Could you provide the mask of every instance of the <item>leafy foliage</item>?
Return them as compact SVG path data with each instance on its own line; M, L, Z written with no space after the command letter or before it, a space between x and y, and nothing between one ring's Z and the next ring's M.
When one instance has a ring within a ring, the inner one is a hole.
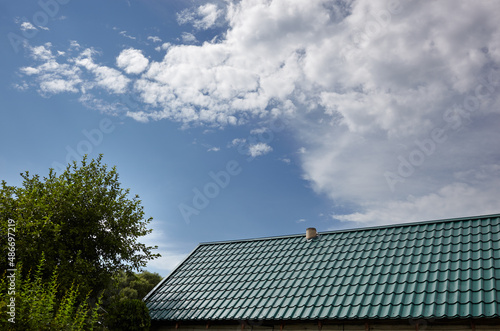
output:
M153 218L144 219L144 211L138 196L129 199L129 190L122 189L118 180L118 174L115 167L110 169L101 163L102 154L95 160L88 161L86 156L79 165L75 162L67 167L63 174L57 175L51 168L48 177L41 178L37 175L32 176L27 172L21 175L24 179L22 187L8 186L3 180L0 190L0 233L6 233L8 219L16 220L16 259L28 267L36 266L43 251L46 258L45 272L41 275L42 279L49 280L51 275L50 271L60 269L58 284L62 289L69 290L73 283L80 284L80 292L87 293L92 289L94 294L107 287L115 273L122 270L128 272L142 269L148 261L159 257L151 251L156 248L137 242L139 238L151 232L147 227ZM7 256L7 243L2 240L0 246L3 256ZM2 259L0 265L3 269L7 269L6 261Z
M108 312L104 317L104 325L111 329L118 329L122 319L125 323L131 323L129 315L121 313L120 307L125 304L120 302L134 300L141 300L161 281L162 277L157 273L153 273L145 271L138 274L123 271L119 271L113 278L113 282L105 291L105 296L103 302L104 310ZM138 325L150 325L146 320L151 318L149 316L141 318ZM136 314L142 314L144 308L137 308ZM128 309L133 309L129 307Z
M14 316L7 314L8 306L12 296L4 274L0 282L0 329L5 330L93 330L98 324L98 310L102 296L98 300L93 307L87 304L88 294L82 301L78 301L79 294L78 286L72 286L62 295L62 299L58 299L58 274L57 269L53 271L50 281L45 282L42 277L45 261L43 254L33 278L29 274L23 279L21 275L22 264L18 262L15 274L16 283ZM15 324L7 319L14 317Z
M109 330L115 331L127 330L131 331L148 330L151 324L151 321L148 310L145 303L141 300L137 299L131 299L127 298L116 302L112 305L108 320L108 326Z
M115 282L111 288L107 289L107 293L111 300L134 299L142 299L161 281L162 277L157 273L153 273L146 271L138 274L136 273L128 273L121 271L114 278Z

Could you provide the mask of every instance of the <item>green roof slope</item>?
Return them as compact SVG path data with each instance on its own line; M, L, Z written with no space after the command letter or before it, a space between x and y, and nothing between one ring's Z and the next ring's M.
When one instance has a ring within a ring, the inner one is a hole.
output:
M340 319L471 318L491 318L500 316L500 215L486 216L322 233L315 239L307 240L301 235L201 244L176 269L148 294L145 300L153 320L283 320Z

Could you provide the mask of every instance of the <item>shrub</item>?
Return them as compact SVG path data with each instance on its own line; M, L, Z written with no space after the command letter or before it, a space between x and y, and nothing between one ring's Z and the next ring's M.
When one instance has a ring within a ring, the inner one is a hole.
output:
M52 276L49 282L44 282L42 276L45 260L43 254L33 278L29 272L26 278L22 279L21 272L22 266L19 262L14 273L15 278L15 295L10 287L10 283L5 272L0 282L0 309L1 313L0 324L0 329L6 330L93 330L98 323L98 311L102 295L93 307L87 303L88 294L84 301L78 302L79 293L78 286L73 285L65 294L58 293L57 269L53 271ZM10 310L8 306L13 296L15 300L14 315L8 314Z
M109 330L113 331L115 330L120 331L124 330L135 331L149 330L151 323L149 312L144 301L137 299L127 299L118 300L113 303L107 319Z

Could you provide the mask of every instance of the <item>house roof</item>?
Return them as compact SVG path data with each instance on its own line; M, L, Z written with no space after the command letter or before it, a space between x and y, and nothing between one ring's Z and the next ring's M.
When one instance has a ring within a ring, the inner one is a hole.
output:
M357 319L458 318L492 318L500 316L500 214L474 217L320 233L316 239L306 240L304 234L298 235L207 243L200 244L176 269L150 292L145 298L152 320L181 321Z

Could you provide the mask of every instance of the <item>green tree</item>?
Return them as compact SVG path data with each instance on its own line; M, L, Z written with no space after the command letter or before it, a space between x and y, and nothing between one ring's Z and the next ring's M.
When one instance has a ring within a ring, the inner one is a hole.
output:
M112 301L126 299L143 299L163 278L157 273L152 273L148 271L144 271L140 273L128 273L121 271L115 275L113 284L106 290L107 296Z
M157 273L153 273L146 271L139 273L120 271L113 276L113 281L105 291L102 305L103 309L106 313L103 316L103 324L111 330L148 330L150 321L149 313L145 304L141 299L161 281L162 277ZM123 328L123 325L129 325L129 328Z
M108 316L107 325L110 331L121 331L125 330L132 331L136 331L149 330L151 323L151 321L148 310L145 303L141 300L137 299L127 299L129 298L113 303Z
M94 296L108 286L114 274L120 271L142 270L148 261L160 256L152 251L157 248L140 243L138 239L153 231L146 227L153 219L144 219L144 211L138 196L129 199L130 190L121 188L116 167L109 168L102 163L102 155L90 161L85 156L80 164L74 162L59 176L51 168L47 177L41 178L37 175L31 176L28 172L21 174L24 180L21 187L8 186L3 180L0 190L0 219L1 233L7 233L9 219L14 220L16 231L16 260L21 261L27 269L36 266L43 251L46 259L46 272L42 275L45 280L50 279L51 272L57 268L60 272L59 283L62 289L68 290L73 283L79 284L81 292L86 293L93 289ZM3 256L7 256L8 248L6 240L2 240L0 245ZM7 261L1 259L1 269L8 269Z

